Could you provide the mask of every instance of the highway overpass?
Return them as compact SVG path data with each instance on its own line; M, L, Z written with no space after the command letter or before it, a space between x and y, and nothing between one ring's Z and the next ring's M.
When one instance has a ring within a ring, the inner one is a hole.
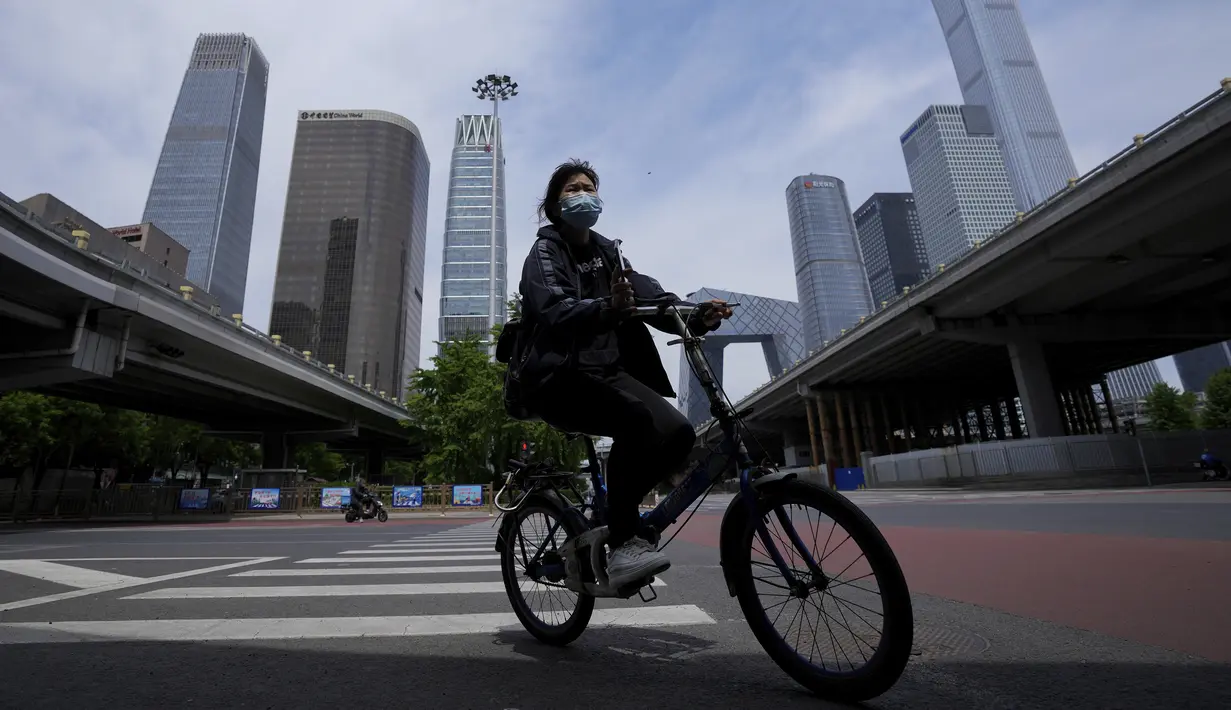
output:
M296 441L325 441L333 449L369 452L369 467L379 466L383 458L403 458L418 454L409 443L405 406L382 393L369 391L345 376L235 319L149 278L128 264L79 246L68 232L48 225L24 207L0 193L0 333L0 391L23 389L196 421L225 436L263 442L265 468L284 468Z
M886 453L923 442L961 419L959 437L1057 436L1103 430L1090 389L1109 371L1231 338L1231 82L1150 134L1136 136L1128 147L958 260L888 303L862 322L737 403L767 451L778 446L826 451L825 459L833 465L857 465L858 449Z

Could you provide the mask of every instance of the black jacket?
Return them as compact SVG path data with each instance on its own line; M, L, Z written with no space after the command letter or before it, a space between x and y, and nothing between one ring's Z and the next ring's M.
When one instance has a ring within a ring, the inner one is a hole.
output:
M616 320L608 298L581 299L578 265L563 238L553 226L543 226L523 265L519 290L522 297L522 316L527 331L525 349L519 353L520 369L519 379L524 392L531 393L560 368L575 368L578 336L603 329L616 329L620 359L624 370L665 398L676 397L647 324L669 334L675 334L669 314L655 318ZM636 272L630 278L637 298L670 298L678 303L679 297L667 291L652 277ZM611 271L615 268L618 254L612 241L591 230L590 237ZM701 334L710 330L697 320L689 323L692 333ZM624 268L633 268L626 258Z

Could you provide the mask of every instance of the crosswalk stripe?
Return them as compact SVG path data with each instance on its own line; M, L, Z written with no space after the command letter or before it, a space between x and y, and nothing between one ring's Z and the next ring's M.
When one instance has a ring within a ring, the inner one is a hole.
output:
M430 542L402 543L382 543L371 545L374 548L414 548L438 546L444 548L453 548L470 545L475 545L481 542L489 542L485 540L483 541L451 542L442 542L438 541ZM489 541L494 545L495 539Z
M501 559L499 554L492 552L488 554L448 555L422 556L397 556L357 558L340 558L336 557L318 558L310 558L296 561L295 564L324 564L394 562L403 563L407 562L444 561L462 561L495 560Z
M133 582L142 579L138 577L90 569L41 560L17 559L13 560L0 560L0 570L80 589L92 588Z
M437 547L405 549L404 552L412 552L416 554L439 553L480 552L486 552L494 550L493 546L478 547L442 548ZM339 553L341 555L372 555L387 554L400 550L381 549L377 550L369 549L363 550L350 550Z
M318 568L262 569L228 575L232 577L295 577L318 576L381 575L427 574L446 573L501 573L500 565L458 565L456 566L410 567L329 568L324 569Z
M119 639L139 641L229 641L263 639L406 637L442 635L493 634L505 629L521 629L521 624L514 613L484 613L447 615L363 617L183 619L0 623L0 644L73 643L113 641ZM695 604L655 606L600 609L594 611L589 627L649 627L711 625L718 622Z

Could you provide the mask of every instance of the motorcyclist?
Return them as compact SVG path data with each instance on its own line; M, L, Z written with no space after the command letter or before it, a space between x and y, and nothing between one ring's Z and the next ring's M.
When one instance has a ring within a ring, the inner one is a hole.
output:
M555 168L539 206L540 217L549 223L540 229L523 266L519 288L524 319L531 332L528 344L516 360L526 408L557 429L613 437L607 468L608 532L607 575L616 588L665 571L671 562L643 536L638 505L645 495L684 464L695 442L694 428L685 416L663 397L676 397L646 323L674 335L673 319L627 319L635 297L680 301L651 277L635 272L625 259L622 264L614 242L592 230L604 206L598 196L598 175L587 162L573 160ZM698 312L688 325L696 335L711 331L733 312L717 299L708 310Z
M1205 475L1206 479L1223 478L1228 476L1227 469L1221 460L1210 452L1208 448L1203 450L1201 458L1201 464L1203 468L1210 472Z
M362 521L363 516L367 503L371 496L371 491L367 488L363 479L357 479L351 489L350 502L350 506L356 513L358 520Z

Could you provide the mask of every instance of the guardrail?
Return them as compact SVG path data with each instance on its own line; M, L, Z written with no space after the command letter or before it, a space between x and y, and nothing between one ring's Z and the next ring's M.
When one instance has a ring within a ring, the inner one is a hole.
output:
M267 334L245 323L240 314L223 315L217 305L207 306L192 299L191 291L183 292L172 289L169 285L150 278L145 272L126 261L118 261L105 255L79 247L69 231L47 223L25 206L0 193L0 206L48 236L58 240L98 262L108 267L124 273L154 289L180 305L235 329L267 347L271 347L285 359L300 367L309 367L348 383L370 396L403 409L406 405L404 400L399 400L386 396L384 392L372 390L371 386L356 382L354 377L338 371L330 364L314 359L309 351L300 351L283 343L276 334Z
M0 520L20 521L89 519L115 517L149 517L155 521L168 517L183 519L277 514L316 515L334 514L341 517L345 510L341 496L332 496L339 504L327 506L325 493L331 488L340 491L341 487L304 486L280 488L250 489L185 488L174 486L120 484L110 489L55 489L30 491L14 490L0 491ZM417 486L384 486L371 488L394 518L400 513L441 514L465 511L495 513L493 489L491 484L441 484Z

